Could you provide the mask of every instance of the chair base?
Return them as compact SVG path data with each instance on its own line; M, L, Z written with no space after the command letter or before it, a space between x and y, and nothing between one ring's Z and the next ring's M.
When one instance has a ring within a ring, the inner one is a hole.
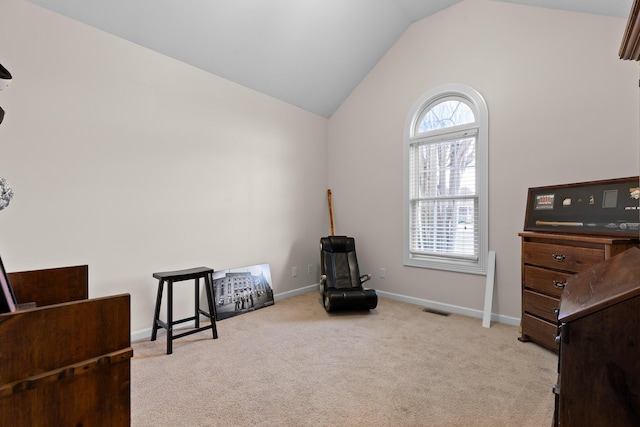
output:
M342 310L370 310L376 308L378 299L377 292L373 289L350 289L348 290L331 288L324 291L323 300L324 307L327 312Z

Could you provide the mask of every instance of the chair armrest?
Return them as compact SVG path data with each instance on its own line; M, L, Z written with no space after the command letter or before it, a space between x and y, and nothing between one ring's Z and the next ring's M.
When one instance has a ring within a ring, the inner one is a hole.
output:
M369 280L371 280L372 276L371 274L361 275L360 279L361 285Z

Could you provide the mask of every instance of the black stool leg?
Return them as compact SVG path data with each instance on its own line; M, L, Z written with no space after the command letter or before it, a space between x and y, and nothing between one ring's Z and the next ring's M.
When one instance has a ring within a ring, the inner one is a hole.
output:
M199 328L200 326L200 320L199 299L199 278L195 278L195 316L194 314L195 320L195 328Z
M213 294L213 290L212 275L208 274L205 278L205 283L209 313L212 329L213 338L216 339L218 338L216 323L216 314Z
M173 327L173 281L169 279L168 283L167 310L167 354L172 354Z
M152 328L151 341L155 341L157 336L158 323L161 305L163 289L163 280L159 280L158 288L157 293L156 303Z

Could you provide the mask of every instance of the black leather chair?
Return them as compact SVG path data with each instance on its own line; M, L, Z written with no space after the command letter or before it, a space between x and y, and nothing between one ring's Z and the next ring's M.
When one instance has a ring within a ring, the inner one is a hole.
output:
M356 253L354 238L345 236L329 236L320 239L321 253L321 273L320 286L324 307L327 312L338 310L369 310L377 307L377 292L373 289L365 289L362 284L371 279L371 274L360 275Z

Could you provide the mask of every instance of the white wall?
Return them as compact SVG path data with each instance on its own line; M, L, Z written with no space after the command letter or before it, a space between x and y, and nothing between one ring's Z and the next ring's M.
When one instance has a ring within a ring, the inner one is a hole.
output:
M3 0L0 6L0 62L15 75L11 86L0 94L6 117L0 128L0 176L6 177L17 193L10 207L0 213L0 254L10 271L79 264L90 265L90 297L126 292L132 294L132 332L150 329L156 286L152 272L205 265L220 269L270 262L276 293L286 293L317 282L318 238L328 233L325 188L333 189L336 233L356 236L361 270L375 274L371 286L387 293L477 310L482 309L485 277L402 267L402 135L407 113L415 101L428 90L443 83L465 83L483 94L490 110L490 247L497 252L497 284L493 311L512 320L520 317L520 244L517 234L523 227L527 187L638 175L638 64L616 59L626 20L480 0L467 0L413 25L329 121L20 0ZM189 306L190 288L176 303ZM386 267L387 279L377 278L378 268ZM317 271L307 276L306 264L313 264ZM292 266L299 267L299 277L291 278Z
M0 254L9 272L88 263L91 297L120 293L132 294L132 332L150 329L157 284L151 273L205 265L217 270L270 262L275 293L284 293L318 282L319 237L328 233L326 201L327 120L20 0L3 0L0 6L0 62L14 75L11 85L0 93L0 103L7 113L0 129L0 173L12 186L16 195L8 208L0 212ZM190 305L193 286L185 283L183 294L178 295L176 305ZM298 266L300 274L292 279L291 267ZM307 275L307 264L314 264L314 274Z
M493 311L513 320L520 318L520 242L517 233L523 229L527 189L531 187L638 175L639 140L638 63L618 60L617 54L627 20L481 0L467 0L414 24L391 49L329 121L329 186L333 191L337 232L356 236L361 269L375 274L371 286L382 291L482 311L485 277L406 267L402 263L403 127L411 106L428 90L445 83L462 83L472 86L482 94L489 108L490 204L490 249L496 251L497 265ZM377 278L380 266L386 268L386 279Z

